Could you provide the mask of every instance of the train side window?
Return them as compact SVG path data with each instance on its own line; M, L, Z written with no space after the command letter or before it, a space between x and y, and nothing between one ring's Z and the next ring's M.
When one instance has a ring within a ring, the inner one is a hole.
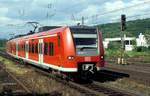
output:
M42 54L42 43L40 43L40 54Z
M24 51L24 44L22 44L22 51Z
M32 45L30 43L30 54L32 51Z
M32 53L34 53L34 44L32 44Z
M27 44L25 44L25 52L27 52Z
M47 55L48 51L48 43L44 43L44 54Z
M49 55L52 56L54 55L54 45L51 41L49 44Z
M42 43L39 43L39 54L42 54Z
M20 44L19 45L19 51L21 51Z
M22 44L20 44L20 51L22 51Z
M29 44L25 44L25 48L26 52L29 52Z
M41 54L40 47L40 43L38 43L38 48L39 54Z
M18 51L20 51L19 44L18 45Z
M39 52L41 55L41 43L39 43Z
M23 44L21 45L22 49L21 47L22 50L20 51L23 51Z
M20 43L20 51L22 51L22 45Z
M38 53L38 44L36 42L35 47L35 53Z
M21 46L23 47L22 51L24 51L24 44Z
M32 44L30 44L30 53L32 53Z
M23 43L22 45L22 52L23 50Z
M26 51L26 44L24 44L24 51Z
M60 35L58 35L57 39L58 37L58 47L60 47Z
M29 53L31 52L30 48L31 50L31 44L29 44Z

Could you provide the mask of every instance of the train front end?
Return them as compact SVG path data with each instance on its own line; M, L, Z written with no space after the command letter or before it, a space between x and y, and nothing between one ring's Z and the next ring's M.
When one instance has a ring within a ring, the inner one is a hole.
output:
M104 68L104 50L102 41L102 37L101 32L99 32L97 28L89 27L70 27L70 31L72 39L71 38L66 41L67 45L68 44L66 52L68 60L68 65L71 65L77 68L77 72L79 77L87 78L91 78L91 76L101 69L103 66ZM74 46L74 48L72 47L70 46ZM71 43L72 41L73 43L73 44ZM69 46L71 47L68 47Z

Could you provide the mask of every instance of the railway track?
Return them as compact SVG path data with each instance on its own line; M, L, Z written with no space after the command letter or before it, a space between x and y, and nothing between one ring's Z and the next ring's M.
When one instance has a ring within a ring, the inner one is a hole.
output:
M65 80L58 78L52 75L45 71L40 69L34 68L36 71L42 74L50 77L57 81L69 86L69 87L73 88L77 90L85 96L97 96L101 95L112 96L138 96L132 93L126 92L121 91L123 90L109 88L102 85L99 83L98 85L98 82L94 81L92 83L88 83L82 84L70 81L69 82Z
M83 85L87 87L88 87L88 88L96 91L104 94L108 96L134 96L136 95L131 93L125 92L124 92L118 89L113 89L115 88L111 89L113 88L109 88L105 86L98 84L98 82L94 81L93 82L93 83L89 85L90 84Z
M127 60L127 64L129 65L143 67L143 66L146 67L150 67L150 61L139 61L131 60ZM105 62L108 62L110 64L115 64L116 63L117 65L117 60L108 60Z
M56 76L49 73L45 70L40 69L38 68L32 67L33 69L41 74L45 75L59 82L72 88L78 91L84 95L85 96L97 96L101 95L112 96L137 96L137 95L127 92L119 91L119 89L114 89L103 86L102 87L99 83L99 86L96 82L95 84L96 81L93 81L93 83L82 84L70 81L69 82L60 78L59 78ZM3 52L0 52L0 55L8 59L10 59L16 62L19 62L15 59L14 59L7 54Z
M1 74L0 78L4 80L1 80L2 84L1 83L2 88L2 92L1 92L0 96L8 96L14 94L13 96L21 96L19 95L26 96L24 95L28 96L26 95L32 92L18 79L17 78L17 77L8 71L7 70L2 62L0 62L0 74Z
M131 79L137 82L142 84L147 85L149 86L150 84L150 73L148 72L142 72L144 71L140 72L140 70L136 71L138 70L130 70L121 68L113 67L108 67L105 69L109 70L107 74L111 74L110 75L114 73L112 72L117 72L115 73L120 72L124 73L129 74L130 78Z

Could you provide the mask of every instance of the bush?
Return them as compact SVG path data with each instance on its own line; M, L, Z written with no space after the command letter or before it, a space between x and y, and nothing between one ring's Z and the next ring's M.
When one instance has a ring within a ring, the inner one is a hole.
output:
M141 52L150 51L150 47L146 47L141 46L137 47L134 49L138 52Z
M150 46L148 46L148 51L150 51Z
M108 46L109 49L117 50L120 49L121 45L119 42L110 42L110 44Z

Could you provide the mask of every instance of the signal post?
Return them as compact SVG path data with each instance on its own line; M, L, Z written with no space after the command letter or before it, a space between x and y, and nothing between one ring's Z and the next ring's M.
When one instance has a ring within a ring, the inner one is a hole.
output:
M124 57L125 51L125 46L124 42L125 44L125 39L124 32L126 28L126 16L127 15L123 14L121 16L121 49L120 53L121 51L120 56L118 59L118 64L126 64L126 61Z

